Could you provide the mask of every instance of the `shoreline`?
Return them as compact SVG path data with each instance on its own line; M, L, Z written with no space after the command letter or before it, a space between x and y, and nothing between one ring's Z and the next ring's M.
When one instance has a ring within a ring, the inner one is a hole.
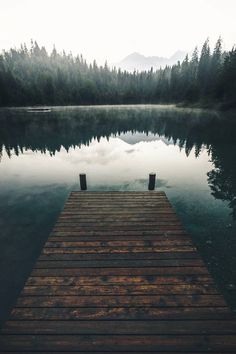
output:
M172 109L186 109L195 110L214 111L222 113L222 112L229 113L236 113L236 107L234 106L221 103L197 102L193 104L186 102L181 102L179 103L139 103L117 104L85 104L77 105L73 104L63 105L38 104L34 105L14 106L0 106L0 110L35 110L35 114L39 110L43 110L50 109L54 110L61 109L89 108L96 108L100 109L105 108L136 108L145 109L149 108Z

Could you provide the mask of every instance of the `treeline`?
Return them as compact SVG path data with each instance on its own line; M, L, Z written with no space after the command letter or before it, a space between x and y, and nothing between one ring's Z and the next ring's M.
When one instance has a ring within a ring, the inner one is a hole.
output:
M39 47L38 43L32 41L30 48L23 44L20 49L11 49L0 54L0 106L47 105L55 105L106 104L153 103L220 104L226 107L236 107L236 47L228 52L222 52L222 40L219 38L212 53L211 53L208 39L204 43L200 53L195 49L190 59L187 55L183 63L179 62L171 67L167 66L156 71L152 69L148 71L131 73L114 68L110 69L107 64L103 66L98 66L95 61L89 65L81 55L75 57L71 54L59 53L55 49L49 54L44 47Z
M132 107L124 107L119 109L95 108L90 109L82 108L75 108L53 109L50 114L38 113L25 113L25 109L11 110L0 110L0 167L1 165L1 155L6 153L10 158L23 154L28 150L36 152L55 154L63 148L67 150L84 145L89 145L94 138L99 141L102 137L108 139L131 131L139 133L154 134L184 150L187 156L193 151L196 157L200 155L202 151L207 151L213 166L212 170L207 173L207 179L214 197L228 202L236 221L236 165L232 162L236 160L236 121L233 113L221 113L184 109L157 109L153 107L148 109L136 109Z

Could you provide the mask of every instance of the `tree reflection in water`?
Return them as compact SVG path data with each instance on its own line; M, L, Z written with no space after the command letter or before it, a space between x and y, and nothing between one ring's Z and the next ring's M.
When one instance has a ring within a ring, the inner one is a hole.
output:
M185 150L187 157L194 148L196 158L201 153L202 149L207 149L215 168L208 173L208 182L214 197L228 202L235 220L236 217L236 120L233 114L208 111L185 109L178 109L171 107L161 107L150 106L137 108L133 106L107 107L100 107L79 107L55 108L49 113L42 113L28 112L24 109L1 109L0 114L0 156L5 148L9 159L13 153L18 155L27 150L44 153L49 152L52 156L63 147L67 150L76 146L89 145L93 138L99 140L103 137L107 138L127 132L153 134L157 134Z

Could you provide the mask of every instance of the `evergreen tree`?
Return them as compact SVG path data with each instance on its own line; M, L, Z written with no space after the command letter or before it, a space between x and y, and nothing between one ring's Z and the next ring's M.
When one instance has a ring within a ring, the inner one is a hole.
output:
M99 67L95 61L89 66L82 55L74 57L71 53L58 53L55 46L49 56L44 46L40 47L36 41L32 41L29 50L24 43L19 49L11 49L0 55L0 106L21 105L54 104L58 105L77 104L161 103L196 102L200 100L204 102L222 102L226 105L236 106L236 51L234 47L229 53L222 53L222 41L220 37L211 56L208 39L203 45L199 60L197 47L193 53L191 59L186 56L183 62L179 62L171 67L167 66L156 71L152 69L142 72L129 72L114 68L109 68L108 64Z
M195 47L189 65L189 80L190 84L188 88L188 90L186 94L186 100L192 102L197 101L199 98L199 94L198 75L198 68L199 62L198 53L198 49L199 48Z
M198 70L198 81L200 93L201 96L208 95L209 81L208 82L209 78L210 58L210 54L209 39L207 39L204 43L202 48L200 57L199 61Z
M210 91L212 98L218 98L220 94L219 80L220 78L222 59L222 40L220 36L216 43L211 60L210 66L209 79L209 83Z
M236 48L233 48L226 56L225 58L220 77L219 84L221 88L221 92L220 93L223 100L228 106L228 103L231 107L235 107L236 105Z

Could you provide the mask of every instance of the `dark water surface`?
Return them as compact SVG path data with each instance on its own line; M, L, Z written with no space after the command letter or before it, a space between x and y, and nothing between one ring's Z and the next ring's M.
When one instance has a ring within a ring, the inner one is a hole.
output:
M146 190L148 173L156 171L158 178L157 187L166 192L184 225L191 234L195 243L229 304L236 310L236 131L236 117L232 115L198 110L180 109L168 106L102 106L100 107L60 107L52 108L51 112L29 112L25 109L1 109L0 114L0 302L0 318L3 323L23 286L44 243L47 238L70 191L79 188L77 175L81 172L87 173L89 190Z

